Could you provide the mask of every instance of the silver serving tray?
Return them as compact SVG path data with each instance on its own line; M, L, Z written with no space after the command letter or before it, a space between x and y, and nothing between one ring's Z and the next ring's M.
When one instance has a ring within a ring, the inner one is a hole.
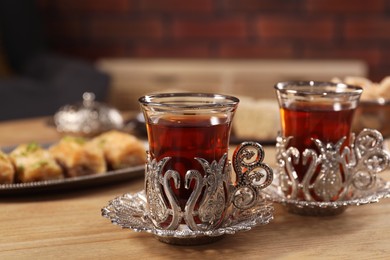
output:
M118 182L130 180L139 177L144 176L144 164L139 166L131 167L118 170L114 170L99 174L88 175L76 177L71 177L63 179L57 180L52 180L32 182L24 183L4 184L0 184L0 195L34 194L38 193L47 192L70 190L74 191L83 188L106 185Z

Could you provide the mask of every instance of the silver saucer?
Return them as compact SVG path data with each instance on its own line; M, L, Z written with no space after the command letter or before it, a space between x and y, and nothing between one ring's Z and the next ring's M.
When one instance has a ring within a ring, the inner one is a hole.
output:
M377 177L375 185L369 190L355 190L349 199L329 202L305 201L287 198L283 192L279 183L278 182L279 178L277 170L274 173L274 182L269 186L263 190L263 194L267 196L268 199L276 203L278 203L286 207L289 212L302 215L319 216L337 215L345 211L350 206L357 206L379 202L382 199L390 197L390 183L378 177Z
M270 202L263 200L259 202L248 210L241 210L230 216L219 228L203 231L194 231L189 229L187 225L180 225L178 229L174 230L164 230L155 228L152 221L148 216L146 208L147 204L144 190L133 194L127 193L110 201L108 205L102 209L102 216L108 218L112 223L121 227L131 229L137 232L145 232L154 234L157 239L166 243L181 245L192 245L208 243L221 239L225 235L235 234L237 232L250 230L256 226L268 224L273 218L273 208Z

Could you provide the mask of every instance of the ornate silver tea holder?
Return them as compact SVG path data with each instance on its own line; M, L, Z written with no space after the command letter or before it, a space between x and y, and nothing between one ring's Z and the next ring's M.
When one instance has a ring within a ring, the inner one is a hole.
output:
M342 145L346 137L341 138L336 144L330 143L325 144L317 139L312 139L318 149L319 153L312 149L306 149L301 155L297 148L287 146L292 137L284 137L278 136L276 146L277 150L276 157L278 166L274 173L275 182L264 190L271 200L286 206L287 210L295 214L320 216L335 215L344 212L348 206L355 206L378 202L380 199L390 197L390 183L378 178L377 174L383 171L389 166L390 158L389 154L383 147L383 138L380 132L370 129L364 129L356 136L352 134L350 142L350 147L346 146L341 150ZM299 182L294 166L301 160L307 168L304 179Z
M102 209L102 215L110 220L114 224L140 232L147 232L155 235L158 240L166 243L182 245L194 245L212 242L220 239L227 234L234 234L240 231L247 231L256 226L268 224L273 218L273 208L270 202L262 195L261 191L272 183L273 177L273 170L263 162L265 152L260 144L253 142L243 142L234 152L232 160L234 170L236 174L235 179L231 174L231 164L226 154L218 161L208 162L201 158L193 158L203 167L203 174L196 170L188 170L183 181L179 173L172 168L163 172L164 166L170 158L165 158L159 161L151 160L149 154L145 172L145 190L132 194L125 194L110 201L108 205ZM184 208L180 207L171 183L174 183L176 189L182 186L189 190L191 183L193 190Z

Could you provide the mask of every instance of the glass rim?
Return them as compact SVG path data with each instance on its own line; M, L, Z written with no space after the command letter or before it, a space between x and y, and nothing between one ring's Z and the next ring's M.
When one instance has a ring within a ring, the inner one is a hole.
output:
M343 95L354 96L359 95L363 92L363 88L359 86L342 83L329 82L325 81L286 81L282 82L279 82L274 85L274 89L275 89L281 93L286 94L314 95L322 95L326 94L335 95ZM325 88L325 87L332 88L325 91ZM307 87L312 88L309 90L307 90ZM324 89L321 89L322 86Z
M165 107L175 108L198 109L204 108L225 107L232 107L236 106L239 102L238 98L230 95L211 93L205 93L183 92L178 92L176 93L159 93L144 95L138 99L139 103L146 106ZM179 98L192 98L192 100L184 100ZM176 101L172 99L177 98ZM211 99L208 101L205 99ZM159 102L155 101L159 99Z

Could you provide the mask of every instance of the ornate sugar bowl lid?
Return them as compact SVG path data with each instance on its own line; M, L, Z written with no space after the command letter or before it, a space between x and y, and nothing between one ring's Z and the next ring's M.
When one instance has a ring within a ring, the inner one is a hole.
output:
M54 122L57 129L61 133L80 136L93 136L109 130L122 128L124 124L124 121L122 116L118 110L100 102L95 101L95 94L90 92L85 92L82 97L83 101L78 103L61 107L54 115Z

